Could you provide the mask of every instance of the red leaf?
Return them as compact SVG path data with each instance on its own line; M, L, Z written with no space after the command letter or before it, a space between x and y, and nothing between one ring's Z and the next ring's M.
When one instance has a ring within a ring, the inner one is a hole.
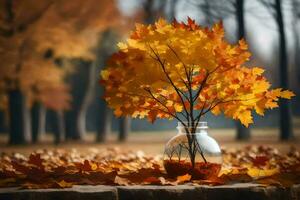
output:
M40 168L44 168L43 164L41 163L43 163L43 159L41 159L41 155L37 153L33 153L31 154L30 154L28 163L36 166Z
M252 161L253 165L257 167L266 165L267 161L269 161L269 158L266 156L256 156Z

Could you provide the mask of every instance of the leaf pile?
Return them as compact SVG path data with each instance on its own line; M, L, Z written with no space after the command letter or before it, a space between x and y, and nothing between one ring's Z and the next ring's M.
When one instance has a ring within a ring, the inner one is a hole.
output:
M223 150L223 158L224 162L220 173L218 177L212 177L208 180L192 180L191 175L187 174L173 178L169 178L162 167L161 156L147 156L142 151L132 152L128 152L115 148L111 148L100 151L96 149L91 149L85 153L80 153L74 149L70 151L60 150L39 150L32 153L28 158L18 153L10 154L2 153L0 159L0 187L6 187L19 186L23 188L61 188L72 187L72 185L134 185L139 184L146 185L150 184L155 185L176 185L186 183L194 185L218 185L244 182L259 183L266 186L271 185L288 187L294 184L300 183L300 154L298 150L292 147L288 154L280 154L278 150L270 147L260 146L249 146L242 150Z

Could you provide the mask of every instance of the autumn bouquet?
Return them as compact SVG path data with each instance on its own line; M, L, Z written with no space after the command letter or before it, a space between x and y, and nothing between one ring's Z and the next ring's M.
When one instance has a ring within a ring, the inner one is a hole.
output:
M201 27L188 17L187 23L180 23L176 21L170 24L161 19L152 25L137 24L135 29L125 43L118 43L119 51L111 56L106 69L101 72L102 82L105 89L104 97L108 104L114 110L115 116L126 116L146 118L153 123L157 118L177 119L185 129L185 134L188 140L189 158L193 162L191 166L195 166L195 156L192 152L194 148L196 139L194 134L200 121L206 113L211 112L217 116L221 113L230 118L238 120L247 127L253 122L252 111L264 116L264 110L278 107L278 98L290 98L295 95L290 91L280 89L270 89L270 84L263 75L264 70L259 67L246 67L245 62L249 60L250 56L246 42L242 39L235 45L229 44L224 38L224 30L221 22L216 24L210 29Z

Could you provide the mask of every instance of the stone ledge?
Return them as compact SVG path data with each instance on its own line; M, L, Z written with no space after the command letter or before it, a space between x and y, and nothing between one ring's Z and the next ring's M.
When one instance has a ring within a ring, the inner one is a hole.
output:
M272 186L264 187L254 184L232 184L234 185L218 186L190 186L186 185L172 186L103 186L75 186L71 188L59 189L29 189L7 188L0 188L0 200L21 200L25 199L34 200L48 200L52 199L59 200L64 200L68 199L75 200L122 200L152 200L156 199L171 200L178 200L197 199L201 200L214 199L222 199L227 200L236 199L251 200L249 199L262 200L300 200L300 185L296 185L291 188L280 188Z
M0 188L0 200L53 200L51 199L60 200L103 200L114 200L118 199L117 196L117 189L114 187L98 185L100 186L80 186L78 185L71 188L57 189L29 189L7 188Z
M218 186L187 186L183 185L179 186L144 186L118 187L118 194L119 200L136 200L141 199L146 200L159 199L176 200L195 199L199 200L218 199L231 200L235 199L250 200L289 200L300 200L300 185L297 185L291 188L280 188L272 186L268 187L262 187L258 185L254 184L232 184L234 185Z

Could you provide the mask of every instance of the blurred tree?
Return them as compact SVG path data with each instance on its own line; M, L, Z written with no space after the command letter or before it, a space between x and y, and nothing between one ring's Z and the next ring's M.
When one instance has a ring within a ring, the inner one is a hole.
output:
M292 26L293 33L294 37L294 49L294 63L296 67L297 77L298 83L300 83L300 56L298 55L300 51L300 30L299 32L300 26L300 2L297 0L292 0L293 15Z
M70 116L72 122L67 124L69 131L67 132L73 133L73 139L79 139L83 138L86 134L86 120L87 110L92 101L95 94L95 83L98 78L96 71L98 69L97 65L99 64L99 56L102 57L102 55L98 53L99 49L102 44L99 44L99 40L103 41L106 39L101 39L108 28L112 28L119 29L119 30L123 29L127 25L124 19L118 9L115 1L102 1L100 8L105 10L105 12L101 11L97 11L99 16L95 17L96 22L102 26L97 29L97 35L94 35L94 42L92 47L92 51L94 55L94 59L91 60L88 65L87 79L87 83L83 97L81 101L77 105L73 111L76 115ZM106 108L100 111L106 116ZM114 43L110 43L108 46L112 47ZM72 126L72 124L76 124L76 127ZM99 2L94 4L98 4L99 6ZM108 51L112 51L107 49L106 49Z
M167 15L168 21L170 21L170 22L174 20L175 18L176 20L176 9L178 1L179 0L169 0L169 11Z
M288 88L289 84L288 71L288 59L286 39L285 30L285 24L283 15L282 2L279 0L260 0L261 3L268 9L275 20L277 25L278 30L279 44L279 61L280 87L284 88ZM280 107L280 140L287 140L293 138L292 119L292 115L290 103L288 101L281 99L279 103Z
M32 87L32 94L27 92L26 94L28 98L29 97L33 96L31 114L32 112L32 142L38 142L45 132L46 126L46 108L54 111L58 113L63 112L63 110L70 108L71 97L69 94L69 87L64 83L64 79L66 75L66 71L63 69L52 60L48 58L43 58L38 66L45 66L43 67L39 67L33 71L28 74L28 79L32 76L39 77L34 81L36 81ZM63 134L64 130L62 130L57 134Z
M288 58L286 44L285 32L284 28L285 28L282 9L281 1L279 0L275 0L275 4L274 7L276 11L276 20L279 32L280 53L279 58L280 56L280 64L279 62L280 70L280 87L284 88L288 88L289 83L288 82ZM291 139L293 136L293 132L291 122L292 118L292 114L290 104L288 101L281 99L279 105L280 103L280 139L284 140Z
M219 21L224 20L227 18L233 16L231 15L236 15L236 10L235 3L236 5L236 0L229 0L231 1L225 0L204 0L200 1L190 0L191 4L198 8L198 9L204 16L204 22L203 22L206 26L210 26Z
M203 0L203 5L201 5L202 7L202 9L205 15L205 22L206 26L211 26L213 24L211 9L212 11L211 6L208 0Z
M95 90L96 89L102 92L102 88L101 88L96 84L99 77L97 76L102 68L106 63L107 59L116 51L116 45L117 40L116 40L118 37L116 33L113 29L108 29L102 32L101 39L99 42L96 50L97 58L93 64L92 62L90 73L90 94L94 96ZM98 116L98 121L96 129L96 141L98 142L102 142L106 141L107 137L107 136L111 131L112 121L112 117L110 109L108 108L106 104L101 98L100 102L98 98L97 99L97 103L95 109L99 110L101 114L102 115ZM103 93L100 94L103 95Z
M233 4L233 5L235 8L236 12L237 30L237 39L240 40L244 38L245 39L246 37L245 30L245 26L244 7L244 0L236 0ZM245 128L239 121L236 122L236 128L237 132L236 135L236 139L241 140L246 140L250 138L250 130L249 128Z
M130 118L126 117L121 117L120 120L119 135L118 140L121 141L125 141L127 138L128 134L130 130Z
M66 78L66 82L70 85L70 92L73 99L72 100L71 105L71 109L64 112L65 119L64 117L66 132L66 139L71 139L78 140L82 138L80 137L84 137L84 133L80 133L80 132L78 128L80 108L83 102L84 96L86 92L86 84L88 81L88 67L92 61L90 60L77 59L71 60L65 60L65 58L62 62L62 65L68 65L68 64L72 66L72 73Z
M41 106L45 105L48 109L54 111L54 121L55 119L53 133L54 131L54 142L57 143L62 142L65 138L65 132L66 132L64 124L64 116L63 111L67 109L70 109L70 105L69 102L71 98L69 94L69 87L63 84L60 84L59 87L55 88L48 88L44 93L42 102ZM41 134L45 131L45 123L46 122L42 121L44 117L45 119L43 108L40 108L40 112L42 112L39 116L39 126L38 133ZM33 133L34 135L34 130Z
M149 24L156 22L154 21L161 17L165 17L165 14L167 1L153 0L146 0L143 2L144 14L144 23ZM172 1L170 2L174 4L172 5L175 6L176 2L176 0L170 0ZM175 2L171 2L173 1Z
M28 107L29 101L24 94L25 93L31 95L30 87L36 82L34 75L28 79L22 78L27 75L29 71L31 71L38 66L32 58L31 53L38 57L36 52L32 49L35 45L34 41L31 40L30 36L33 32L32 28L36 22L40 20L44 15L44 13L52 6L52 1L44 1L36 4L32 1L24 2L16 2L12 0L0 1L0 44L1 60L3 61L0 70L0 90L7 95L8 103L10 135L10 143L15 144L29 142L30 140L30 112Z
M37 102L33 105L31 112L32 118L32 142L35 143L39 141L40 141L41 138L43 138L46 132L46 108L42 103L38 102Z
M8 100L6 94L1 91L0 89L0 132L7 132L8 123L7 119L8 112L7 103L8 105L7 100ZM1 89L1 85L0 87Z
M118 11L114 2L109 0L104 1L90 0L84 1L76 0L71 3L67 0L55 1L50 0L38 2L31 0L19 2L12 0L1 1L0 32L1 36L0 40L1 44L1 58L6 65L1 67L0 84L1 90L6 92L8 95L10 111L10 143L23 143L30 140L30 114L28 108L35 104L32 114L35 120L33 124L34 130L33 139L38 140L39 132L43 131L44 112L39 111L43 105L58 112L58 119L63 120L62 110L68 107L68 103L70 100L68 89L64 83L64 79L71 72L64 65L59 66L54 62L58 58L63 58L63 60L69 60L75 58L80 58L91 62L96 59L92 49L96 43L100 32L106 28L123 22L118 16ZM73 138L79 139L83 137L84 132L83 123L76 123L80 120L84 120L84 115L86 107L79 105L79 112L74 116L77 127L72 120L67 120L66 128L68 132L72 134ZM58 125L58 131L62 129L63 125ZM50 101L56 102L55 106ZM35 123L38 118L40 123ZM60 120L59 124L63 124Z

